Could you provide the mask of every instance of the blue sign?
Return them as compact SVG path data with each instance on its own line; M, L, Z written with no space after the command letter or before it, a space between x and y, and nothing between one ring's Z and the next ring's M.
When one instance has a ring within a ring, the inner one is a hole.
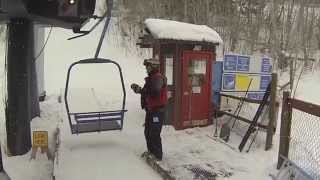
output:
M260 83L260 90L264 90L264 92L267 88L267 87L271 81L271 76L269 75L267 76L261 76Z
M226 90L234 90L235 88L235 74L224 74L223 77L223 89Z
M237 67L237 71L248 72L249 72L250 57L248 56L238 56Z
M213 66L212 70L213 69L214 70L212 74L212 95L211 102L213 102L214 106L219 106L220 102L220 95L219 93L221 89L222 84L222 80L223 62L221 61L217 61L212 64Z
M271 73L271 68L270 59L268 58L264 58L262 59L261 68L261 72L264 73Z
M237 67L236 69L237 63L237 56L235 55L225 55L224 58L224 71L236 71Z
M264 95L264 93L259 93L256 92L252 93L248 93L247 97L249 98L247 99L258 100L262 100Z

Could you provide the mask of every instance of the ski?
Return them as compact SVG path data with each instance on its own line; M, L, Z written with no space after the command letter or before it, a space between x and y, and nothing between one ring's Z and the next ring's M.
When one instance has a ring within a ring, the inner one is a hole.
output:
M242 100L240 101L238 106L234 114L236 114L236 117L237 117L239 116L240 112L242 109L243 105L245 101L245 98L247 98L248 93L251 86L251 84L253 80L252 78L251 78L248 86L244 96ZM235 119L234 121L231 129L233 129L235 124L237 120L236 118Z
M250 136L254 131L257 125L258 121L259 118L262 113L262 112L264 108L267 103L268 99L270 95L271 88L271 84L270 82L263 97L263 99L257 110L257 111L248 129L240 144L238 148L239 148L240 152L242 151Z
M207 135L207 137L215 141L227 146L229 148L234 151L236 151L236 148L231 145L227 143L223 140L217 137L213 137L209 135Z

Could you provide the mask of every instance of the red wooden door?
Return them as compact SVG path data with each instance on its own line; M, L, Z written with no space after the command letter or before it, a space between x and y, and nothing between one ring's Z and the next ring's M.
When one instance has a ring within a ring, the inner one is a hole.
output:
M190 127L194 126L207 125L209 122L209 116L211 93L211 75L212 59L213 55L211 52L189 51L184 51L183 55L182 70L183 75L182 76L182 105L181 103L182 111L182 127Z

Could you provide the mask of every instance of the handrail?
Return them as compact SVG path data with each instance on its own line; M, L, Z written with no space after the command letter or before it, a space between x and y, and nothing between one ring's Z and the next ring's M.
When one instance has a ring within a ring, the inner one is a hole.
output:
M290 103L292 107L293 108L294 108L307 113L315 116L320 117L320 105L318 105L311 103L296 99L289 98L288 101L288 103Z

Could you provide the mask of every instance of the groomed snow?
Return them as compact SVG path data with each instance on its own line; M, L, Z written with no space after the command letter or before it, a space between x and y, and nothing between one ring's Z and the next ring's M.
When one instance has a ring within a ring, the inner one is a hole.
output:
M172 20L154 19L150 18L145 20L145 24L148 29L151 33L154 38L159 39L170 39L174 40L195 41L203 42L218 43L220 44L224 42L223 41L219 34L214 30L205 25L198 25L181 22L173 21Z

